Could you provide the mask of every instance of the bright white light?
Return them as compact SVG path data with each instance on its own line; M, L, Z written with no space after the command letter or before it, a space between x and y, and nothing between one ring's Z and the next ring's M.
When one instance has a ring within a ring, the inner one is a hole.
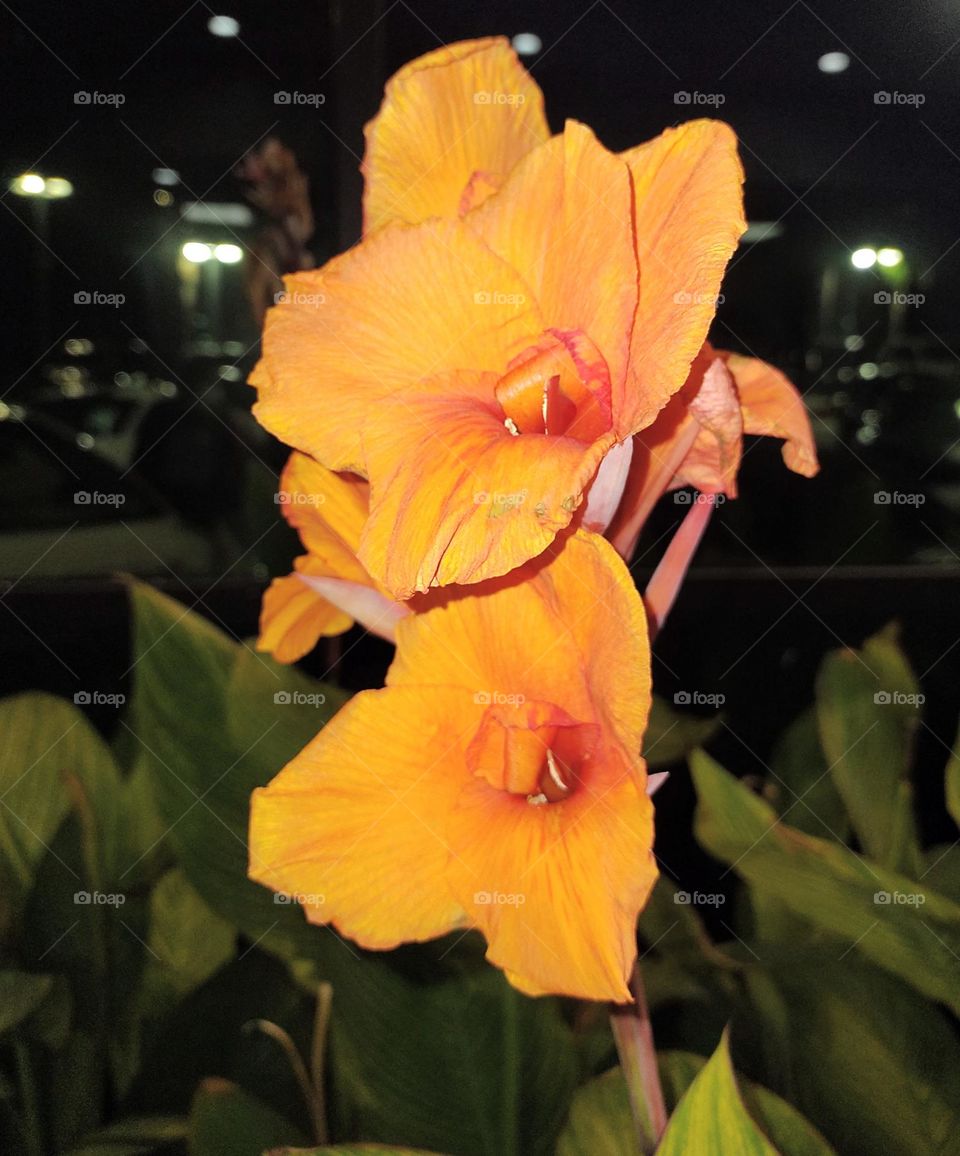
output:
M836 74L845 71L849 66L850 62L850 58L846 53L838 51L834 51L822 55L818 60L817 64L820 71L829 74Z
M208 22L208 30L214 35L220 37L235 37L239 34L240 26L237 20L231 16L221 15L213 15Z
M512 40L512 44L516 52L522 56L530 56L538 54L542 49L542 42L540 37L534 33L528 32L523 32L514 36Z
M742 243L749 244L776 239L784 233L784 225L779 221L751 221L741 239Z
M891 247L885 247L878 250L877 255L877 260L880 265L886 267L894 267L900 264L904 258L904 254L899 248Z
M239 245L227 243L223 243L215 246L213 253L216 259L222 263L229 264L234 264L240 262L243 257L243 252Z
M198 242L187 242L182 245L181 253L186 260L192 263L203 263L211 259L213 254L209 245Z
M152 178L155 183L161 186L172 187L180 183L180 177L178 171L164 167L159 167L152 170Z
M71 182L65 178L59 177L50 177L45 180L44 196L54 199L59 199L71 196L74 190Z
M873 248L865 247L856 250L852 253L850 259L853 266L858 269L869 269L876 263L878 254Z
M26 173L14 178L10 185L11 191L23 196L36 196L44 193L46 183L43 177L35 173Z

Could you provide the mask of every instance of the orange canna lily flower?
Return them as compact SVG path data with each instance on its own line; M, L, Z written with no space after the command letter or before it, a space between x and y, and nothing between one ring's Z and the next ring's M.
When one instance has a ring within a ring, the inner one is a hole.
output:
M819 469L815 443L808 415L799 393L782 372L758 359L716 349L706 343L695 360L685 383L651 426L635 437L630 469L620 504L606 532L622 556L630 560L641 529L656 502L666 491L689 485L706 494L721 494L734 499L737 495L737 475L743 450L743 434L774 436L783 440L783 460L790 470L808 478L816 475Z
M269 785L253 793L250 839L252 879L298 897L311 923L331 924L366 948L383 949L467 927L479 928L488 940L488 958L523 992L630 1001L627 980L636 956L635 922L658 875L652 853L653 821L640 745L650 704L649 644L642 603L622 560L605 540L582 529L511 577L471 590L430 594L422 610L397 622L397 654L384 689L359 693Z
M260 393L255 412L266 428L335 471L350 470L370 479L370 513L358 547L363 565L396 599L440 585L477 582L502 575L541 553L569 523L591 487L604 510L624 477L632 435L648 426L683 382L707 334L722 273L743 229L741 171L732 130L719 122L692 121L618 157L605 150L585 126L570 121L560 135L547 139L539 92L504 40L460 44L415 61L389 83L383 109L367 130L365 240L318 271L290 276L284 301L268 314L262 359L251 378Z
M396 619L409 611L388 598L359 563L355 555L368 510L368 484L353 475L333 473L303 454L293 453L282 473L278 498L288 522L297 530L308 553L295 559L293 574L274 579L263 598L257 649L271 653L280 662L293 663L312 650L320 637L342 634L357 620L373 632L393 640Z

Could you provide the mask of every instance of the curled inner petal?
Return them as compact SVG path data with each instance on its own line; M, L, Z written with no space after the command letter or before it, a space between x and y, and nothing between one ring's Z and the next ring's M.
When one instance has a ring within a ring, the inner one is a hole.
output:
M495 387L495 395L505 415L505 424L510 433L562 435L589 443L608 432L612 425L610 378L606 363L594 344L580 331L548 330L538 342L514 359Z

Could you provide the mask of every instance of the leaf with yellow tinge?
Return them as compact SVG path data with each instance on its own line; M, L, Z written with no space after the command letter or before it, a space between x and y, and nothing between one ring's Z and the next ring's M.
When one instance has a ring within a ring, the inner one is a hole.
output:
M695 1153L715 1153L724 1156L777 1156L777 1152L748 1114L740 1095L732 1067L726 1031L718 1049L694 1080L681 1100L671 1118L657 1151L659 1156L690 1156Z

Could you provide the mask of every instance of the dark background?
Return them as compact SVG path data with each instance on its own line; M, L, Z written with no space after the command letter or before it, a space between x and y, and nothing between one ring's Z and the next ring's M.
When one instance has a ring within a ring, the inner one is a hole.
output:
M957 597L960 544L960 214L960 126L956 113L960 63L960 8L946 0L910 4L773 3L475 2L265 2L128 4L3 2L5 122L0 223L0 331L6 356L0 396L0 690L123 688L129 667L125 598L113 572L134 569L241 637L255 632L260 591L296 550L271 498L286 452L251 422L246 377L257 355L257 331L242 289L242 265L202 267L202 295L185 301L177 253L189 239L250 247L263 221L227 227L183 221L187 203L244 205L236 165L271 135L292 148L308 176L317 228L310 245L318 264L358 238L362 125L377 109L385 79L405 61L446 41L489 34L537 33L543 48L525 61L544 90L553 129L570 116L589 123L609 148L623 149L696 115L720 115L741 138L749 220L776 224L769 239L743 245L731 264L713 336L714 344L765 357L787 371L807 396L824 469L813 482L787 474L774 443L751 444L744 459L740 501L723 506L709 530L693 576L658 644L657 684L668 697L680 688L727 695L726 762L745 770L762 766L774 737L811 697L813 675L824 650L862 638L895 616L927 694L929 731L922 732L920 789L932 798L955 722L960 626ZM336 675L354 687L377 681L389 652L354 632L344 640ZM685 509L666 499L640 545L635 572L646 576ZM15 196L7 183L24 171L68 178L75 194L52 202ZM849 255L862 246L898 246L905 260L893 271L853 269ZM124 508L83 509L72 496L121 475ZM155 202L154 168L180 173L166 206ZM236 18L240 36L216 39L206 25L216 11ZM282 91L324 94L322 106L278 105ZM126 431L120 466L99 463L117 429ZM828 75L816 63L825 52L846 52L850 67ZM121 95L123 104L77 104L77 91ZM121 305L76 302L81 292L124 295ZM338 653L325 647L308 665L323 674ZM877 304L882 291L913 295L911 305Z

